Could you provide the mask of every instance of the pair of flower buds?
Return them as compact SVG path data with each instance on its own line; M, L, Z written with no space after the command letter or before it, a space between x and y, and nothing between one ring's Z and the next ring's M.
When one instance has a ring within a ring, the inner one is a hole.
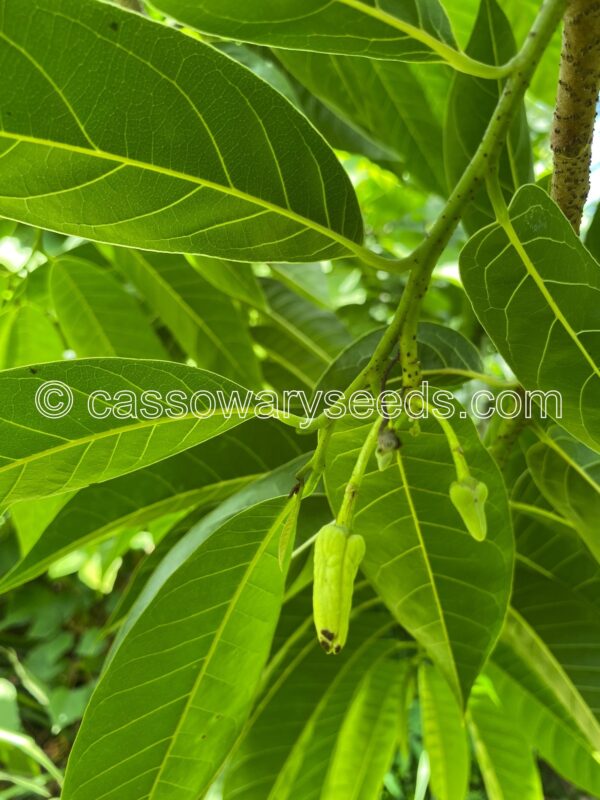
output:
M316 537L314 553L313 612L319 643L327 654L338 654L345 645L348 634L355 578L365 553L365 542L362 536L349 533L346 528L335 523L329 523L320 530ZM469 533L479 542L486 538L487 526L484 506L488 491L486 485L469 476L450 485L450 499L459 513Z

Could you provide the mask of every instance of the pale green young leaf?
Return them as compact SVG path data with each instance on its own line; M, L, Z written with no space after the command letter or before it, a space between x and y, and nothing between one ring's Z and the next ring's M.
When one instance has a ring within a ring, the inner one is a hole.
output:
M374 663L365 675L355 693L339 731L334 751L321 793L322 800L337 800L342 797L346 800L380 800L384 779L392 763L397 744L398 717L402 710L404 683L409 667L408 661L399 662L395 659L389 658ZM361 756L357 763L357 756L360 752Z
M3 369L46 361L54 361L62 358L65 348L57 329L48 316L39 308L31 304L10 306L0 314L0 368Z
M431 772L430 777L431 788L437 800L466 800L470 770L470 756L468 736L463 713L448 683L440 671L432 665L424 662L419 667L418 681L423 739L423 748L428 754Z
M248 722L244 736L225 776L224 800L305 800L320 794L334 755L335 748L347 714L366 674L395 647L395 641L390 638L390 617L384 612L360 608L360 599L355 598L356 613L352 617L350 638L340 658L327 658L318 645L310 615L310 595L305 592L293 598L284 608L265 682Z
M501 703L488 679L484 676L475 684L469 703L469 728L473 742L475 753L489 800L545 800L540 776L532 748L526 738L522 736L512 720L504 715Z
M562 712L545 699L543 687L532 678L526 682L516 680L495 663L490 663L484 672L499 700L499 711L509 719L511 724L544 761L548 762L558 773L575 785L596 796L600 793L600 757L579 732L573 728Z

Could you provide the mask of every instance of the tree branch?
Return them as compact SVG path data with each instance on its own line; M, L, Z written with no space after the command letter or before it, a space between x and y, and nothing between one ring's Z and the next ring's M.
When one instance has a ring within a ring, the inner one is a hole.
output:
M600 87L600 2L596 0L570 0L564 19L564 24L559 81L551 141L553 153L553 170L551 194L578 234L580 227L583 207L588 195L590 186L591 145L596 114L596 104Z

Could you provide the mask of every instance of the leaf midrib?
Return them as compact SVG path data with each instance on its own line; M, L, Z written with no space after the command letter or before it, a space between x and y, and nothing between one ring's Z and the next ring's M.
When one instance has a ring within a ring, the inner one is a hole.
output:
M436 608L444 636L444 643L450 658L450 664L455 683L455 688L458 692L460 702L463 703L462 689L457 671L450 639L443 611L443 607L439 597L438 590L433 569L429 560L429 556L421 528L420 521L413 502L411 491L401 454L398 450L397 455L398 467L411 517L419 543L420 549L429 579Z
M167 167L153 164L96 148L92 149L81 146L2 130L0 134L0 138L51 148L111 162L141 170L145 170L210 189L220 193L232 196L251 204L261 207L280 216L284 216L305 228L313 229L322 236L336 242L360 257L363 249L362 245L351 240L341 234L295 212L264 199L249 194L235 187L221 184Z

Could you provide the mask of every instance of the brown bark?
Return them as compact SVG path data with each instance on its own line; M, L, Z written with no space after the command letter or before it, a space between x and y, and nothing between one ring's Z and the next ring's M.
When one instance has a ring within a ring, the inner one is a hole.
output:
M575 231L579 232L583 207L589 192L590 183L591 145L596 114L596 104L600 87L600 0L570 0L564 23L559 81L551 141L553 153L553 170L551 194L571 223Z

